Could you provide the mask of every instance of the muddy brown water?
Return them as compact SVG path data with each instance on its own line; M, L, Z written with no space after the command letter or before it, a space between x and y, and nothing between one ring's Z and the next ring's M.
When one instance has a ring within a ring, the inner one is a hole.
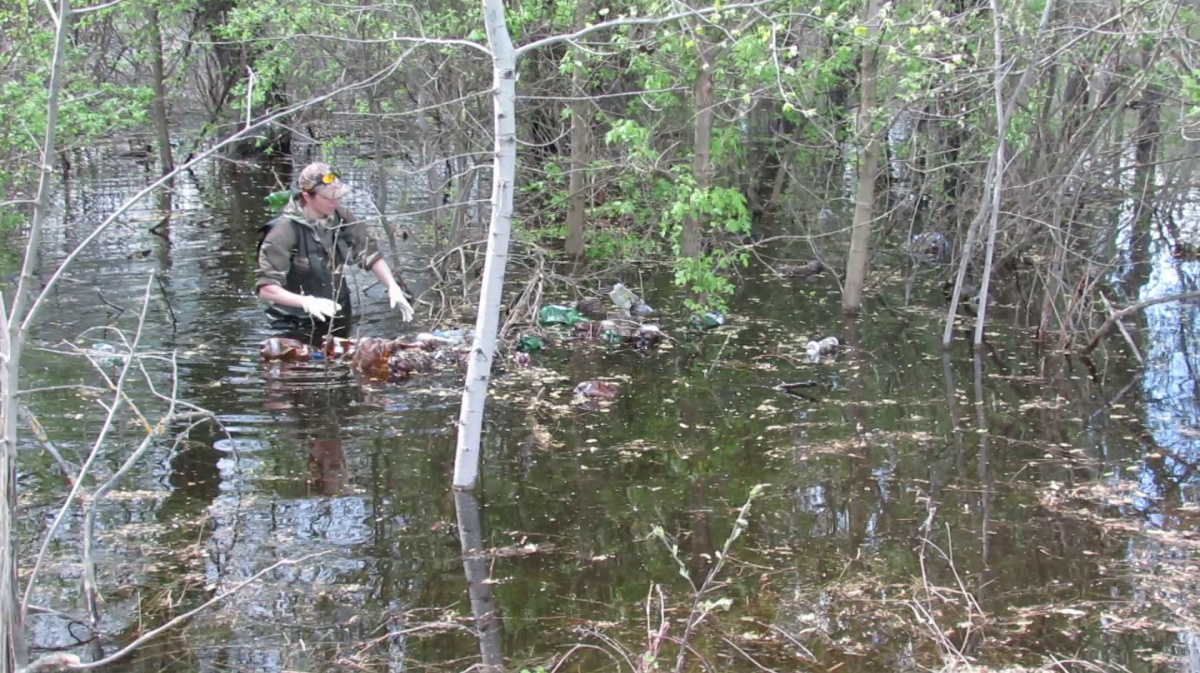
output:
M488 406L482 485L471 498L450 491L460 379L454 371L388 385L362 385L342 367L265 365L256 347L269 333L252 292L254 243L271 177L255 167L228 167L179 180L165 238L146 233L165 214L153 202L139 206L83 254L73 273L51 293L26 360L26 389L101 382L82 356L63 351L131 338L145 286L152 287L141 348L177 360L179 398L213 411L220 421L158 442L118 491L99 504L98 563L105 652L280 561L292 560L125 661L124 671L462 670L482 662L510 670L629 670L642 665L670 670L693 607L692 593L712 570L754 486L763 485L707 594L712 614L689 634L688 670L891 671L962 665L1035 667L1076 659L1139 671L1178 670L1197 660L1190 574L1197 523L1195 465L1200 424L1191 369L1196 338L1194 307L1166 306L1147 314L1141 335L1148 365L1141 375L1116 340L1099 364L1034 352L1030 334L1001 306L988 347L973 355L965 331L944 355L938 344L943 307L937 291L919 286L908 308L887 293L855 323L841 319L833 280L785 281L751 275L732 302L730 324L704 334L688 331L677 295L662 280L625 278L663 310L670 347L651 352L609 351L599 344L559 346L534 356L534 368L497 372ZM134 166L84 167L71 184L47 241L46 268L60 261L94 223L143 182ZM81 462L102 423L104 394L56 388L28 393L29 405L68 459ZM30 555L65 492L63 480L32 438L22 437L22 542ZM82 517L76 509L53 546L33 603L80 615L78 547ZM363 273L356 301L359 333L386 336L450 325L402 324ZM36 648L77 648L88 629L59 615L34 614L28 628ZM124 414L96 465L98 475L110 475L145 433ZM570 399L574 384L591 378L620 382L622 394L608 406L582 408ZM847 345L836 359L807 363L804 342L833 334ZM1188 282L1187 268L1162 266L1144 290L1150 297ZM163 410L142 382L131 393L147 417ZM145 360L159 392L168 391L169 362ZM773 386L808 381L791 396Z

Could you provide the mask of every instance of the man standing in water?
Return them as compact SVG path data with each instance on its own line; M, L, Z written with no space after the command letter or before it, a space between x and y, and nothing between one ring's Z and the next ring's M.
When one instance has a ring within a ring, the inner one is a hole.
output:
M287 204L280 215L264 226L259 245L256 290L258 297L270 303L267 312L273 328L285 330L297 336L319 337L329 333L345 333L351 319L351 296L344 276L345 264L353 262L374 274L387 289L391 307L399 309L404 322L412 319L413 309L366 229L338 200L351 190L327 164L318 162L304 167L297 180L298 193Z

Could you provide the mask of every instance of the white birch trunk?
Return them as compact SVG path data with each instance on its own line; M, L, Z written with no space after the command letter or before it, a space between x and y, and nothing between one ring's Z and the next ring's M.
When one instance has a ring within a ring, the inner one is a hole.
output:
M515 53L506 24L503 0L483 0L485 28L493 56L494 88L495 151L492 181L492 211L474 340L469 358L460 416L453 484L456 489L472 490L478 482L481 439L484 412L499 323L499 314L509 246L516 158L515 89L516 78Z
M0 322L5 333L0 339L0 435L0 647L4 648L0 661L0 673L12 673L27 663L27 652L18 584L18 546L15 531L16 504L17 432L19 368L24 337L24 315L33 286L44 222L50 209L50 183L53 171L51 164L56 153L56 127L63 55L70 16L69 0L59 0L57 11L58 19L48 92L46 127L41 153L40 179L20 278L8 317ZM5 310L1 299L0 310Z

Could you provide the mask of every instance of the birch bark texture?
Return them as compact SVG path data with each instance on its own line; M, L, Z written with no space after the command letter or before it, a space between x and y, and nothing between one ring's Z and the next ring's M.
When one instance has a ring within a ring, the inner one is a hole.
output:
M16 535L17 497L17 430L19 375L21 358L27 326L24 320L30 296L36 283L35 275L44 225L51 210L50 185L54 173L51 163L56 155L56 130L63 63L71 13L70 0L59 0L56 13L51 11L56 27L50 76L48 84L46 125L41 150L40 178L21 273L8 315L0 320L0 327L6 332L0 340L0 478L0 646L5 650L0 655L0 673L10 673L25 665L28 658L18 580L18 541ZM0 313L6 309L0 298Z
M453 482L454 489L473 490L478 481L484 413L499 324L499 314L509 248L515 174L516 144L515 104L516 56L506 24L503 0L483 0L485 28L493 60L494 132L494 154L492 185L492 208L482 283L474 338L469 359L459 421Z

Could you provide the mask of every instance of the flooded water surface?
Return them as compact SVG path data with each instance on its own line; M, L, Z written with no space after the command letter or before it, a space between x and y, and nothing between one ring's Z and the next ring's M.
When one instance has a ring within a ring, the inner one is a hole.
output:
M170 204L143 203L89 248L48 298L25 363L27 403L65 458L78 466L92 448L112 400L101 375L116 376L149 290L138 346L152 390L138 370L129 372L131 401L152 425L164 412L174 379L179 399L215 413L218 423L176 422L98 508L97 553L105 653L285 561L126 661L126 671L461 671L478 664L506 670L675 670L681 640L688 671L918 671L950 666L1079 668L1078 660L1134 671L1182 670L1196 659L1196 465L1200 424L1192 376L1195 308L1174 305L1147 316L1145 373L1115 339L1095 364L1064 353L1039 352L1011 308L998 307L987 347L972 353L967 322L949 352L939 346L945 307L939 289L917 287L908 306L887 292L855 322L841 318L835 279L776 280L753 268L732 302L729 323L704 333L689 329L681 298L649 270L620 279L646 294L672 339L655 351L618 350L563 339L518 368L507 358L494 374L484 436L482 483L472 496L450 490L462 376L453 368L400 383L361 383L344 365L263 363L257 345L270 334L253 292L254 248L272 178L264 169L230 167L180 180ZM31 614L30 631L38 648L77 647L89 630L63 615L81 615L79 550L83 513L75 509L51 547L31 603L53 611ZM72 182L43 260L50 269L143 178L99 169ZM34 437L23 435L22 538L31 559L67 490L62 475ZM359 334L388 337L457 324L402 323L365 272L355 277ZM111 476L147 433L127 408L109 432L94 469ZM620 383L620 396L607 405L581 404L571 396L577 382L595 379ZM836 356L810 363L805 343L833 334L843 345ZM1190 269L1174 268L1169 282L1186 284Z

